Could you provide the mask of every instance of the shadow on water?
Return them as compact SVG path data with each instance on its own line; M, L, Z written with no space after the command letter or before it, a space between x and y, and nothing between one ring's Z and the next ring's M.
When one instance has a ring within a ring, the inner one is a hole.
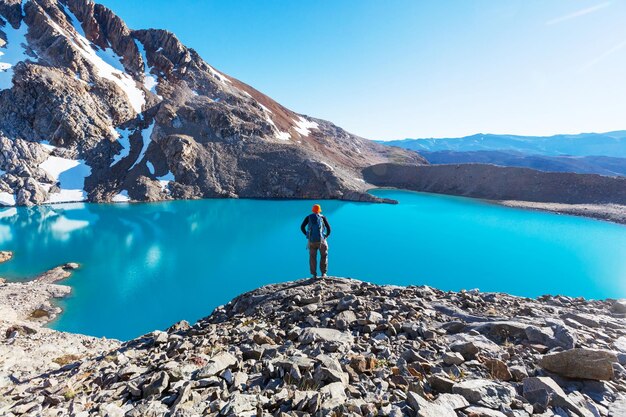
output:
M310 212L311 201L231 200L203 200L121 205L72 204L31 208L11 208L0 211L0 249L15 251L14 260L0 266L0 275L13 280L23 280L65 262L78 262L83 266L66 282L73 287L73 295L60 303L66 311L53 326L63 330L126 339L157 328L164 328L181 319L192 321L207 315L217 306L244 292L269 283L301 278L308 275L306 241L299 230L300 222ZM603 297L626 295L626 264L626 229L615 225L584 219L502 208L467 199L380 189L374 194L399 200L400 205L393 205L324 201L323 208L333 227L330 243L330 271L333 275L348 276L380 283L433 285L445 289L478 288L531 296L559 292L574 296Z

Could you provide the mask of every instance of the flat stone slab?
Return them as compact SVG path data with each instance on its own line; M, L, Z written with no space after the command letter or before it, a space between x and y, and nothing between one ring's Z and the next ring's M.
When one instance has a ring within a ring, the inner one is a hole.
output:
M301 331L299 338L300 342L304 344L309 344L317 342L332 342L344 344L349 344L353 343L354 339L350 333L328 328L306 328Z
M560 352L554 353L543 356L539 363L541 367L557 374L570 378L579 379L608 380L612 379L614 375L613 364L619 362L616 354L610 351L595 349L578 348Z

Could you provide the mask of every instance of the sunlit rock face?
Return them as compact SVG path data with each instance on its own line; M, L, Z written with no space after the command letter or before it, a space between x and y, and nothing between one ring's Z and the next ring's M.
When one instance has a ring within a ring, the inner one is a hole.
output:
M419 164L425 161L414 152L386 147L355 136L328 122L293 112L251 87L213 68L194 51L181 44L174 34L161 30L131 30L109 9L87 0L0 0L0 170L0 205L24 205L66 201L114 201L225 197L374 199L363 192L368 188L360 173L361 169L372 164L393 161Z

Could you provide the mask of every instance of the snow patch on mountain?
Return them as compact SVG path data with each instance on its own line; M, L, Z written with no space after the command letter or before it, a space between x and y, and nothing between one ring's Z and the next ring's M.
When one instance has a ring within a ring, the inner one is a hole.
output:
M299 134L305 137L309 136L311 129L319 129L318 123L308 120L302 117L299 117L298 120L294 120L296 125L294 128Z
M15 206L16 202L15 195L10 193L4 192L0 192L0 205L5 206Z
M128 202L130 201L130 197L128 195L128 191L126 190L122 190L122 191L113 197L111 201L117 203Z
M264 112L266 121L272 126L275 132L275 136L277 139L287 141L291 139L291 135L290 133L281 131L275 124L271 116L272 112L272 111L262 104L258 103Z
M151 141L151 136L155 125L155 121L153 121L148 128L142 131L142 139L143 143L142 148L139 155L137 159L134 163L129 170L131 170L139 163L143 160L146 152Z
M53 156L49 156L47 160L40 164L39 167L48 173L58 184L60 191L49 195L48 203L55 203L85 201L87 198L87 194L84 190L84 184L85 180L91 173L91 168L82 160L77 160Z
M120 153L114 156L111 164L111 168L113 166L123 159L129 155L130 151L130 140L129 138L131 134L131 129L121 129L117 128L119 129L115 129L117 136L118 141L122 147Z
M228 83L231 84L233 83L225 76L213 68L212 66L208 65L208 67L210 71L214 78L216 78L216 79L224 84Z
M163 191L168 191L167 188L170 182L175 181L175 177L170 170L166 175L160 177L156 177L159 182Z
M111 50L107 49L106 50L96 49L87 39L83 30L80 22L67 6L61 5L66 13L69 17L75 33L70 34L62 28L48 15L48 19L50 20L53 27L62 34L65 34L67 38L85 59L92 64L96 71L98 76L114 82L127 96L131 105L136 113L140 114L145 104L145 94L137 85L136 81L129 75L123 71L125 71L121 62L121 58Z
M152 69L148 63L147 55L144 44L135 38L134 40L136 45L139 51L143 61L144 67L144 87L152 93L156 94L156 88L158 84L158 80L152 73Z

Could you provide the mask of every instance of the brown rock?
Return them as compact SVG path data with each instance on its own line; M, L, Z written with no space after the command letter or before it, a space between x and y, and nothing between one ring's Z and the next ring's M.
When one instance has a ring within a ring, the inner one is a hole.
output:
M481 358L482 363L486 366L489 371L491 376L494 378L505 381L508 381L512 379L512 375L507 365L502 361L498 359L492 358Z
M71 275L72 271L80 267L77 263L68 263L61 266L52 269L42 274L35 279L36 282L51 284L58 282L67 278Z
M13 253L9 251L0 251L0 263L3 263L8 261L13 258Z
M262 345L266 344L273 345L275 344L275 341L267 335L259 332L260 333L255 333L253 337L254 342L258 344L258 345Z
M602 350L579 348L556 353L549 354L542 357L539 364L545 369L565 377L572 378L600 380L608 380L612 379L614 375L613 364L618 362L617 356L613 352Z

